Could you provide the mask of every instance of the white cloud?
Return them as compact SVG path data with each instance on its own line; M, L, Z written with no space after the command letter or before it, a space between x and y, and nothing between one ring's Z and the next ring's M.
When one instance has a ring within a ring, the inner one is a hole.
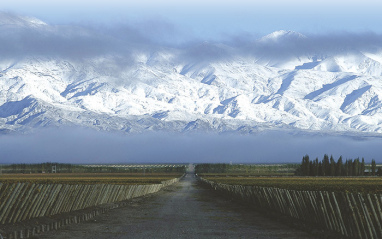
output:
M89 24L75 25L45 25L31 26L27 24L9 25L8 23L0 26L2 34L0 36L0 54L4 57L30 56L31 55L67 57L77 59L102 55L114 55L125 58L128 62L132 51L154 51L163 47L182 49L181 59L188 61L209 61L228 57L234 55L274 56L283 57L320 54L325 55L335 54L339 52L343 53L349 51L366 51L378 49L382 49L382 35L371 32L354 33L350 32L334 32L323 34L307 34L307 38L286 38L279 42L268 41L264 42L256 41L257 35L246 32L238 34L223 34L207 43L190 34L186 29L181 29L162 18L152 18L154 19L130 23L123 23L112 25ZM7 17L15 17L15 15L2 13L0 17L0 23ZM220 43L228 44L229 48Z

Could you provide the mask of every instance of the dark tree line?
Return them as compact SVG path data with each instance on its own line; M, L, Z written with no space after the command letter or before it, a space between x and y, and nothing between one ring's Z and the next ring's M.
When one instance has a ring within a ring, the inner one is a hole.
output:
M296 171L296 175L305 176L364 176L366 167L364 158L360 159L358 158L354 159L349 159L343 160L341 155L336 162L332 155L329 157L326 153L321 161L317 158L314 160L310 160L309 156L306 155L302 158L302 162L300 166ZM377 170L376 163L373 158L371 162L370 172L366 172L370 175L378 175L382 174L382 168L378 169L378 173Z

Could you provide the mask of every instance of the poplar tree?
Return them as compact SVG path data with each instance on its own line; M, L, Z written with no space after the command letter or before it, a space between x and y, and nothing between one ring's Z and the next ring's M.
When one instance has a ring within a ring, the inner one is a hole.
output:
M323 176L327 176L330 175L330 167L329 156L326 154L325 154L323 159L322 162L323 172Z
M330 174L328 175L333 176L335 176L336 170L336 164L334 159L332 155L330 157Z
M318 166L319 176L325 176L325 170L323 165L322 162L319 162Z
M319 174L319 161L317 157L316 156L314 167L314 176L318 176Z
M353 176L353 172L352 167L353 169L352 164L353 166L353 160L351 159L347 159L346 162L346 167L345 165L346 171L347 171L346 176Z
M337 162L336 171L335 175L338 176L342 176L342 172L343 174L342 170L343 166L342 156L340 156Z
M354 176L358 176L359 174L359 158L358 158L354 160L352 164L352 175Z
M302 175L305 176L309 176L310 171L309 166L310 168L310 163L309 156L307 155L305 155L302 160L302 168L301 166L302 171Z
M315 164L314 166L315 162L316 161L310 161L309 166L309 176L315 176Z
M372 159L371 166L371 172L374 177L376 173L376 163L374 159Z
M365 161L363 157L362 160L360 168L360 174L358 175L363 176L364 176L365 168Z

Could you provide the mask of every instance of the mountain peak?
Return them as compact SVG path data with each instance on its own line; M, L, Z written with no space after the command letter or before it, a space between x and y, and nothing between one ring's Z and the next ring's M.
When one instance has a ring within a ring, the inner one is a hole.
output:
M306 37L306 36L300 33L294 31L286 30L280 30L269 34L263 37L258 41L263 42L267 42L271 41L276 42L284 40L288 40L305 39Z
M0 26L7 26L5 25L14 26L40 26L47 25L46 23L36 18L32 17L25 16L21 16L9 13L4 12L0 12Z

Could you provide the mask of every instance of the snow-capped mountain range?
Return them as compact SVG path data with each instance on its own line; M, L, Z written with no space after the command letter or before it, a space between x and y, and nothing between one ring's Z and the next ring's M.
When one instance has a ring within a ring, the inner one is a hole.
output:
M188 132L201 131L250 133L266 129L292 129L329 132L382 133L382 48L374 46L369 49L357 49L320 52L316 49L306 52L297 47L306 47L309 37L292 31L278 31L237 48L221 44L203 43L181 48L161 47L146 48L128 44L122 52L91 54L77 58L72 55L58 54L14 54L7 52L8 45L0 48L0 128L2 132L27 131L43 127L77 126L109 131L122 131L130 133L150 131ZM51 26L37 19L3 14L0 18L0 31L20 36L19 32L30 32L43 38L44 34L59 36L59 32L65 32L64 38L72 33L64 26ZM92 33L82 32L75 34L92 38ZM15 50L20 42L15 41ZM8 36L3 34L2 41Z

